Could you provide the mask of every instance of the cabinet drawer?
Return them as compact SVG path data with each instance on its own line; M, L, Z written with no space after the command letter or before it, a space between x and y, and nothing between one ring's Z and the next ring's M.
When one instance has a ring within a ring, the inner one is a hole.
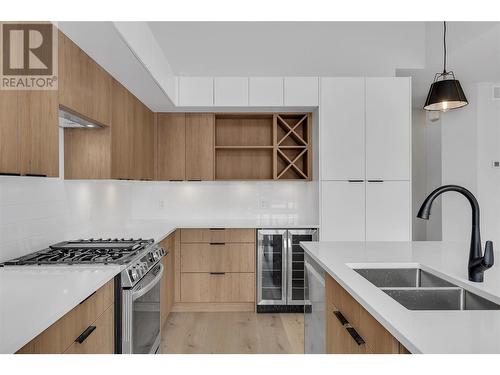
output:
M112 304L98 319L83 331L78 338L82 339L81 343L75 340L71 346L63 354L114 354L114 305ZM85 338L86 331L90 333Z
M255 302L255 273L223 273L219 274L207 273L181 273L181 302Z
M58 354L62 353L71 346L77 337L100 316L114 303L114 283L112 279L88 298L82 302L19 350L18 353L25 354Z
M394 354L399 353L399 342L370 314L344 289L331 277L327 275L326 281L327 311L338 310L347 320L352 327L359 333L366 343L370 351L377 354Z
M365 343L356 341L354 337L350 334L348 329L339 319L336 314L339 310L333 305L329 305L327 309L326 326L326 352L329 354L370 354L371 352ZM349 329L353 329L350 326Z
M181 272L255 272L255 244L251 243L229 243L225 244L215 243L185 243L181 245Z
M235 229L214 228L210 229L181 229L181 242L186 243L221 243L234 242L245 243L243 242L251 243L255 242L255 229Z

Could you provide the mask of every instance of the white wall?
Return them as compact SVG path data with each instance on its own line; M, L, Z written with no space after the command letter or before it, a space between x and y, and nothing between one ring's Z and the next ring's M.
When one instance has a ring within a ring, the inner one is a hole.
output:
M248 220L260 226L273 225L318 225L318 184L314 182L207 182L193 183L183 182L67 181L49 178L11 177L2 176L0 180L0 262L39 250L51 244L64 240L93 236L107 228L114 228L114 233L120 233L120 228L134 221L161 220L182 224L189 223L207 225L217 221L230 223L235 221Z

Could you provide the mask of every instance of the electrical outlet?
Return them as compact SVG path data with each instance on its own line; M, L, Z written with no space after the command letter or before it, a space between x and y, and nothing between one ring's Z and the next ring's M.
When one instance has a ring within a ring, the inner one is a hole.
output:
M492 161L492 167L496 168L500 167L500 161Z

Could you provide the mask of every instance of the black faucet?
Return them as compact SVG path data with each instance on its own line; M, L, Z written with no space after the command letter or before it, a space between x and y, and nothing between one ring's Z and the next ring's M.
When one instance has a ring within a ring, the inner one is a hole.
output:
M418 212L417 217L428 220L430 215L430 211L433 201L441 194L448 191L455 191L465 196L471 205L472 211L472 229L468 268L468 276L470 281L477 282L483 282L484 276L484 271L492 267L494 263L493 246L492 241L486 241L484 256L482 254L482 249L480 235L480 216L479 205L475 197L470 191L463 187L456 185L444 185L434 190L424 201Z

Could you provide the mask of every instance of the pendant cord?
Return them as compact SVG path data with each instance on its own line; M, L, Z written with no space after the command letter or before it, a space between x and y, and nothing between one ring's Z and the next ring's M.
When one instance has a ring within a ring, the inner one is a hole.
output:
M446 21L444 21L443 24L443 42L444 54L443 59L444 57L443 66L443 74L447 73L446 72L446 62L447 56L446 37L446 32L447 30L446 25Z

